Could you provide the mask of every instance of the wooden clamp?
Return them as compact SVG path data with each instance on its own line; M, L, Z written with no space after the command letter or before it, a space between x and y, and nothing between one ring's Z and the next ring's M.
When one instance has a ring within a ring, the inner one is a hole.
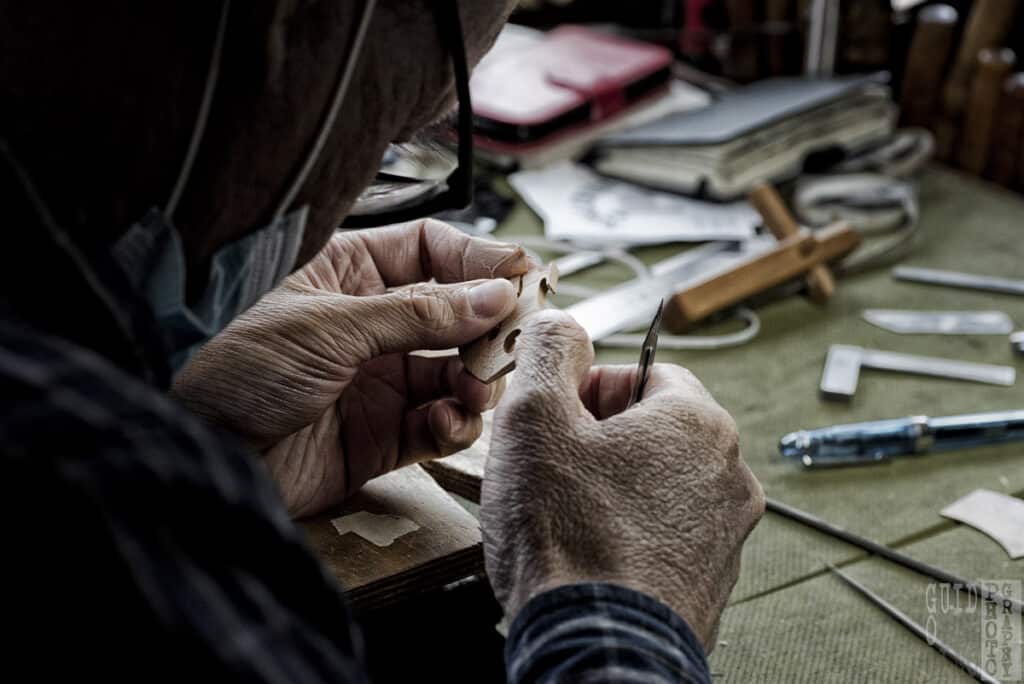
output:
M945 73L944 66L948 61L954 46L959 15L956 9L946 4L934 4L923 7L916 15L916 26L907 54L902 81L900 104L903 125L910 126L928 127L934 120L942 89Z
M958 160L962 168L973 174L981 174L987 165L992 139L992 133L997 114L1001 106L1001 98L1004 82L1014 67L1016 60L1016 54L1010 49L991 49L985 48L978 53L977 64L971 84L963 126Z
M787 209L782 199L773 186L766 184L760 184L751 191L748 199L761 216L765 225L780 242L800 232L800 227ZM814 303L823 304L830 298L835 288L835 283L827 264L818 264L811 267L805 278L809 297Z
M990 143L988 168L986 175L995 182L1012 187L1017 184L1018 168L1024 174L1024 164L1019 164L1019 160L1024 154L1024 72L1018 72L1008 77L1004 82Z
M945 114L957 121L966 108L970 92L971 80L976 67L978 54L982 49L996 47L1002 44L1013 26L1013 21L1018 3L1014 0L974 0L961 38L955 60L949 72L943 95ZM936 62L934 67L941 70L941 65Z
M752 257L726 271L715 273L672 296L665 308L665 324L671 331L682 332L695 323L766 290L808 273L814 266L828 264L855 249L861 243L859 234L842 221L814 232L801 228L794 234L782 240L772 250Z
M486 335L460 347L459 354L467 371L481 382L491 383L513 370L515 366L514 347L523 325L528 318L544 308L546 297L549 293L554 293L558 275L553 265L546 269L534 269L521 276L510 279L518 289L518 304L512 314Z

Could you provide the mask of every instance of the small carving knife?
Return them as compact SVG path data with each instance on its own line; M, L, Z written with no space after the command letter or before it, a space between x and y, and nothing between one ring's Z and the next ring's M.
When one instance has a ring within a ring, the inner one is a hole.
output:
M664 304L664 298L659 303L658 307L649 329L643 341L638 365L636 378L631 397L627 409L641 400L646 386L650 369L654 362L658 341L660 326Z

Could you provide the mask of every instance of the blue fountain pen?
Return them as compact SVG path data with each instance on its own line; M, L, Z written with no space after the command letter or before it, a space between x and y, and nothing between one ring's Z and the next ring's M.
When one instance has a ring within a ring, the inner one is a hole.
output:
M807 468L882 462L896 456L928 453L932 451L944 451L1024 440L1024 410L1016 410L938 417L918 416L833 426L814 430L802 430L788 434L780 440L779 449L783 458L800 461Z

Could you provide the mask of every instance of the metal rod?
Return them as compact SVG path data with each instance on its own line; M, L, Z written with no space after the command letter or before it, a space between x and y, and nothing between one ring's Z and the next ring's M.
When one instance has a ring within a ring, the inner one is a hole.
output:
M886 601L859 582L830 564L826 564L830 571L835 574L843 581L857 591L916 636L966 672L976 680L988 684L999 684L999 682L974 663L959 654L904 613L894 606Z
M892 271L892 278L899 280L927 284L985 291L1016 295L1024 295L1024 280L1020 280L1000 277L935 269L905 266L897 266Z
M768 498L766 502L767 510L803 524L921 574L952 586L956 590L965 592L982 599L1008 607L1019 614L1024 614L1024 603L983 588L976 583L912 558L889 547L833 526L817 517L776 500Z

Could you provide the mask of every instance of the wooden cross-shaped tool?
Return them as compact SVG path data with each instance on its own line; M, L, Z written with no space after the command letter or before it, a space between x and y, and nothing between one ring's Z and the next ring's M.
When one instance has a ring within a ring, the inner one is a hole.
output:
M788 210L779 194L772 185L760 184L751 191L748 199L761 216L765 225L778 240L782 241L800 232L800 227ZM828 265L818 264L811 267L805 278L809 298L820 305L830 298L835 288L835 282Z
M765 224L778 240L778 244L769 251L755 255L725 271L719 271L676 292L666 304L665 315L666 328L675 332L684 332L695 323L748 299L753 296L801 276L805 278L809 297L817 303L825 303L833 293L836 285L827 265L853 250L860 244L860 235L846 224L839 222L813 232L798 226L785 207L775 190L769 186L761 186L751 194L751 202L761 214Z

